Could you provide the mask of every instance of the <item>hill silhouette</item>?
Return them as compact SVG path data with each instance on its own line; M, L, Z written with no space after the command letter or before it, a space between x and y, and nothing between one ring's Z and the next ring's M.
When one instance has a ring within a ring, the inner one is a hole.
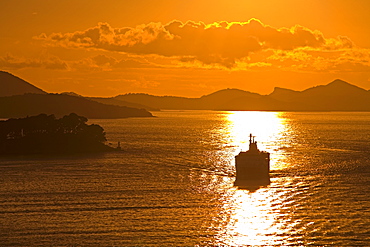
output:
M47 93L39 88L38 88L22 79L4 71L0 71L0 97L17 95L21 95L26 93L45 94Z
M161 109L184 110L217 110L225 108L224 104L237 98L257 98L262 96L260 94L254 93L249 92L238 89L225 89L197 98L191 98L172 96L156 96L147 94L139 93L132 93L123 95L119 95L113 98L115 99L133 103L140 103L149 106Z
M153 116L147 111L154 111L162 109L175 110L242 110L275 111L370 111L370 92L342 80L338 79L326 85L317 86L300 91L276 87L270 95L263 95L238 89L225 89L197 98L192 98L172 96L158 96L141 93L130 93L113 97L83 97L72 92L60 94L49 94L25 81L9 73L0 71L0 86L2 90L0 94L0 117L4 118L13 117L19 117L44 113L60 116L74 112L92 118L108 118L141 117Z
M138 117L152 117L151 113L144 109L140 109L133 107L129 107L129 105L138 106L138 104L126 103L127 106L119 101L119 104L113 104L105 104L92 100L90 100L74 93L53 94L49 94L27 82L7 72L0 71L0 118L7 118L22 117L44 113L47 114L54 114L59 117L73 112L91 118L115 118Z
M131 93L123 95L119 95L113 98L117 100L124 101L132 103L141 104L155 108L162 109L188 109L186 110L195 109L200 109L198 104L199 99L195 98L191 98L172 96L157 96L141 93Z
M338 79L328 84L309 88L303 91L297 91L277 87L270 95L262 95L237 89L225 89L197 98L191 98L168 96L157 96L146 94L128 94L115 96L115 99L122 100L133 103L140 103L149 106L162 109L193 110L242 110L275 111L370 111L370 92L342 80Z
M161 110L159 108L151 107L141 104L137 103L133 103L121 100L118 100L113 97L103 98L105 97L84 97L86 98L103 104L120 106L129 107L133 108L144 109L148 111L157 111Z
M87 118L72 113L57 120L54 115L39 114L40 115L23 118L13 119L9 119L4 121L0 121L0 155L41 154L62 154L69 153L96 152L111 151L115 149L104 144L106 140L104 130L101 126L94 124L86 125Z
M22 95L18 95L6 97L0 97L0 118L17 118L26 116L37 115L42 113L49 114L53 114L58 117L74 112L79 115L85 116L88 118L115 118L138 117L152 117L151 113L143 109L132 108L128 107L108 105L102 104L82 97L78 97L62 94L26 94Z
M295 105L295 109L301 110L326 111L370 111L370 92L366 90L338 79L326 85L322 85L310 88L300 92L296 91L279 89L270 94L269 96L277 100L290 103L290 104Z
M85 97L76 93L72 92L63 92L61 94L79 97L83 97L90 100L98 102L104 104L109 105L122 106L129 107L133 108L144 109L148 111L158 111L161 109L146 106L141 104L127 102L125 101L115 99L112 97Z

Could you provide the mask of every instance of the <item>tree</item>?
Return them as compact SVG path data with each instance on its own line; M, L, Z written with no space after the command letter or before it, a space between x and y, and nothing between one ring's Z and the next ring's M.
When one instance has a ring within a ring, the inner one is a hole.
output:
M88 118L72 113L57 120L54 115L50 115L42 114L25 118L11 119L0 121L0 153L34 152L38 153L59 152L68 152L93 150L97 151L109 148L103 144L106 140L104 129L100 126L95 124L87 125Z

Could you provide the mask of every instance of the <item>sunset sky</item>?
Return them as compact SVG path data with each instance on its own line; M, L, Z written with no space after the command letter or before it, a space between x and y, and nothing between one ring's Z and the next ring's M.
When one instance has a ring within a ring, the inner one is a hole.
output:
M86 96L111 96L132 92L140 92L158 95L169 95L197 97L225 88L237 88L262 94L270 94L276 86L300 91L316 85L326 84L338 78L366 89L370 89L370 0L364 0L200 0L65 0L61 1L39 0L0 0L0 70L7 71L22 78L48 92L56 93L70 91Z

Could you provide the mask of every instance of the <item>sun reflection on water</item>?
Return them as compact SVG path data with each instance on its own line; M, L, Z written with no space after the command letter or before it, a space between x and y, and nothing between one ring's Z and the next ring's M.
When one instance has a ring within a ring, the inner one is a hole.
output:
M221 214L227 215L217 240L218 244L229 246L267 246L282 243L280 237L282 229L284 229L283 223L279 222L279 207L283 206L284 194L278 193L272 188L275 180L272 176L272 183L270 187L260 188L254 191L244 190L240 190L234 187L228 189L222 199L222 210ZM232 146L236 147L234 155L242 151L248 150L249 140L249 134L252 133L256 138L260 150L271 152L271 160L270 165L272 172L282 170L288 166L284 152L284 148L288 148L291 142L289 124L284 117L284 113L270 112L229 112L225 116L227 120L224 131L227 132L228 140Z
M264 246L277 243L278 239L270 237L274 235L276 236L279 231L279 224L277 224L277 219L278 215L274 213L272 203L277 203L276 199L272 193L272 192L265 188L252 192L245 190L240 190L234 189L229 196L227 202L225 202L224 207L225 212L230 216L227 223L224 227L224 231L221 235L220 241L228 246L240 246L244 245L253 246Z

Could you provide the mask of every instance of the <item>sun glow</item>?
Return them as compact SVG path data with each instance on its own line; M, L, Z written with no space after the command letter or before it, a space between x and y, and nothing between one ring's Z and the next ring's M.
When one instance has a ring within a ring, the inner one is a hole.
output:
M271 188L260 188L255 191L241 190L232 187L226 193L222 199L222 215L227 215L219 235L216 240L220 245L233 246L275 245L283 240L279 238L281 231L284 231L284 223L278 221L279 213L276 209L283 205L284 196L277 194ZM249 148L249 134L252 133L258 142L258 149L271 152L271 159L270 163L271 171L271 187L278 178L274 178L274 172L286 168L289 164L284 154L284 147L289 146L291 142L291 134L290 124L284 114L279 112L255 112L242 111L238 112L228 112L225 116L226 122L226 126L224 131L230 146L235 147L234 151L234 155ZM277 236L273 238L269 236Z
M271 152L271 169L281 169L285 167L284 162L285 157L282 155L281 148L282 146L286 146L290 143L289 134L289 126L284 117L284 113L278 112L268 112L246 111L236 111L234 112L230 112L227 116L228 124L229 140L233 146L237 147L235 151L235 155L241 151L246 151L249 147L249 134L253 134L258 142L258 146L260 150Z

